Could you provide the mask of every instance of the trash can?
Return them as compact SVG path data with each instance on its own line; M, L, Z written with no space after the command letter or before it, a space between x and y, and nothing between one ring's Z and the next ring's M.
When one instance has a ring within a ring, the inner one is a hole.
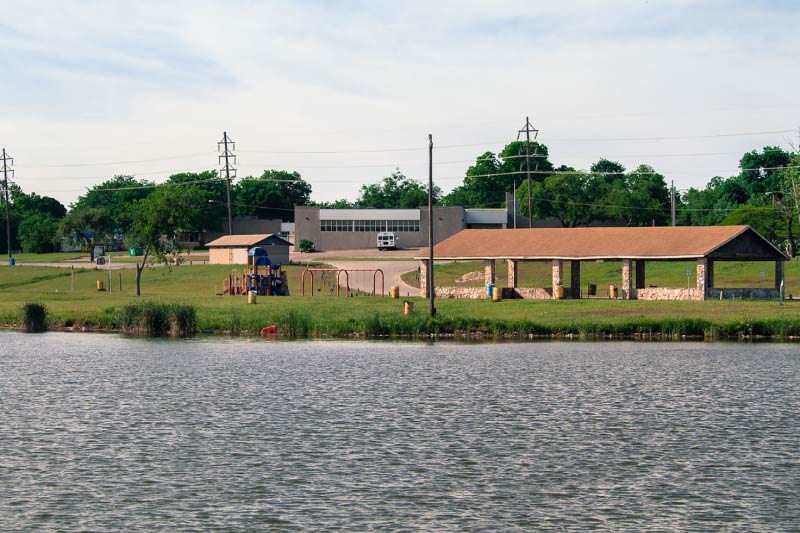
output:
M248 293L248 304L256 304L257 302L257 291L251 289Z
M391 287L390 288L390 297L393 299L399 299L399 287L397 286L393 286Z
M595 284L589 284L588 287L588 296L596 296L597 290L597 285Z
M9 259L9 266L15 266L16 262L15 257L14 259L13 257Z
M413 313L413 309L414 303L410 301L404 301L403 314L404 315L409 315Z
M493 287L492 296L492 301L502 301L502 288L498 287Z
M96 285L98 291L104 291L104 284L103 280L97 280Z
M490 299L492 299L494 291L494 284L487 284L486 289L487 293L487 297Z
M611 285L609 288L609 298L618 298L618 287L615 285Z

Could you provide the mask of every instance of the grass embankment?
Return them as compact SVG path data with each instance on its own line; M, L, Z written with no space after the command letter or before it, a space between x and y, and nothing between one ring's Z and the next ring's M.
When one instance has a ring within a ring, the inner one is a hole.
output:
M764 271L763 287L774 287L775 270L772 262L717 262L714 266L714 286L720 288L761 287L760 270ZM680 288L687 286L687 268L690 272L689 283L693 288L696 283L696 263L692 261L666 262L651 261L646 264L646 285L651 286ZM478 261L467 261L436 264L434 273L436 286L451 286L478 287L483 285L483 263ZM588 284L597 284L599 295L606 295L609 285L621 285L621 262L615 261L600 262L581 262L582 291L586 293ZM552 265L548 262L518 262L518 287L552 287ZM785 262L786 294L800 294L800 261L794 260ZM496 261L496 285L507 286L507 269L505 261ZM569 261L564 261L562 278L566 286L570 285L571 267ZM415 271L403 275L403 280L413 286L419 287L418 275ZM456 281L462 276L469 273L479 273L473 280L465 282Z
M535 301L437 300L438 316L431 321L426 314L426 300L407 298L416 304L415 314L402 317L402 301L367 297L339 298L329 295L333 287L329 280L315 285L315 297L300 297L300 276L304 267L292 266L286 268L293 297L259 297L257 305L248 305L245 297L216 296L231 268L226 266L195 265L147 270L143 273L141 300L134 296L134 271L113 271L113 293L96 291L96 280L108 282L107 271L75 269L74 292L69 269L37 267L0 267L0 322L7 327L19 327L21 306L31 301L47 304L49 328L87 328L119 331L123 329L123 308L139 301L196 307L196 328L200 331L228 333L256 332L274 323L282 334L295 337L362 335L424 336L430 334L509 336L625 336L650 335L668 338L685 335L721 338L759 335L781 337L800 336L800 301L787 301L783 306L775 301L750 301L660 302L596 300ZM118 286L122 274L122 291Z

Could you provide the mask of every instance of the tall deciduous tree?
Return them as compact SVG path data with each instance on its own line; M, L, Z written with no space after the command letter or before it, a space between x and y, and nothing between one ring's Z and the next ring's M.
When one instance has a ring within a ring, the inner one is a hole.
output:
M141 296L141 275L149 258L167 264L172 260L179 260L180 248L178 238L179 233L188 229L199 227L204 215L197 209L197 205L206 205L208 198L208 193L192 187L165 184L159 186L147 197L136 202L131 209L132 221L128 236L131 241L144 250L141 262L136 264L136 295Z
M427 205L428 199L427 187L417 181L407 177L397 169L389 176L383 178L381 182L374 184L361 186L361 193L356 203L359 207L372 208L400 208L409 209ZM434 186L434 202L438 203L441 192L438 186Z
M514 190L514 185L525 182L529 163L532 183L541 183L554 168L549 159L548 147L535 141L530 143L529 157L526 153L526 141L515 141L510 143L497 155L492 152L485 152L477 158L475 164L468 168L464 181L442 200L445 205L459 205L465 207L503 207L506 193Z
M233 193L235 198L234 205L234 211L236 215L278 219L286 221L294 221L294 205L310 205L311 185L302 179L299 173L279 170L265 170L258 179L248 178L244 179L237 183Z

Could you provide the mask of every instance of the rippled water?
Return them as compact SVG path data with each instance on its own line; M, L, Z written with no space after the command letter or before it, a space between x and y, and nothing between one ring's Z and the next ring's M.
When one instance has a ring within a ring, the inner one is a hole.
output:
M354 342L279 342L215 339L172 341L129 339L111 335L2 333L0 337L0 523L1 530L340 530L524 531L555 530L724 530L797 531L800 526L800 346L785 344L622 343L434 344Z

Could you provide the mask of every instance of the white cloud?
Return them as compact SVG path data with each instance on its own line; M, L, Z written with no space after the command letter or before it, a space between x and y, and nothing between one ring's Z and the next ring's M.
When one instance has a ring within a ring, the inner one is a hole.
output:
M769 144L785 144L786 135L685 140L593 142L558 139L657 137L787 129L799 125L793 95L800 79L791 46L800 11L791 4L704 2L414 2L316 2L42 3L13 10L0 37L0 53L10 59L15 76L0 88L0 140L18 160L18 181L25 189L71 201L84 187L100 181L71 179L107 175L114 171L140 173L213 167L215 144L224 129L238 142L243 174L278 165L297 169L313 183L315 199L355 198L360 183L375 181L397 164L412 177L425 177L427 132L433 133L436 146L497 141L492 145L436 150L435 161L470 161L485 150L499 151L530 115L555 161L585 168L604 155L632 167L644 161L663 171L681 187L702 186L712 175L734 173L740 153ZM173 161L98 167L33 168L48 164L134 160L209 151L207 155ZM295 155L252 152L354 150L419 146L418 152L356 153ZM445 191L456 185L469 162L436 165ZM670 157L678 153L734 152L726 155ZM358 168L302 168L351 165Z

